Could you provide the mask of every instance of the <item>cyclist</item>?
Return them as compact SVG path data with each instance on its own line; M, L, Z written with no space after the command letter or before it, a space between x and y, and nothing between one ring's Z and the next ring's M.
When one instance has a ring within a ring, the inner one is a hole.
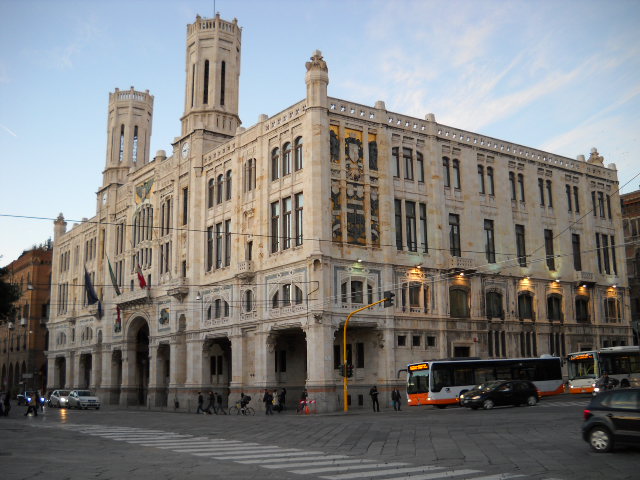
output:
M241 392L240 405L240 410L243 415L246 415L246 408L248 404L251 400L251 397Z

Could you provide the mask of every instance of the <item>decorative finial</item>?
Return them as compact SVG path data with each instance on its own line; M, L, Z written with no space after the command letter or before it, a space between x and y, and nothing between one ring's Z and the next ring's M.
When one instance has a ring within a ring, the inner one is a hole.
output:
M595 147L591 149L590 155L587 163L603 165L604 159L604 157L599 154L596 147L595 149Z
M311 62L306 62L306 67L307 71L314 69L320 69L318 70L328 71L327 65L323 58L320 50L315 50L310 58Z

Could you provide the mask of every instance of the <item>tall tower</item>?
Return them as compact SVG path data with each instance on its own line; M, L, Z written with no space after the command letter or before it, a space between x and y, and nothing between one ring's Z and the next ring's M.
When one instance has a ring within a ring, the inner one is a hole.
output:
M235 135L236 129L241 123L238 114L239 83L241 50L241 30L235 18L232 23L221 19L218 13L214 19L208 19L197 16L195 22L187 27L185 108L182 120L182 137L200 129L213 134L214 138L221 143Z
M135 169L147 163L149 158L149 154L154 98L148 91L143 92L135 91L132 86L129 91L121 91L116 88L114 93L109 93L109 106L107 136L107 153L105 170L103 172L103 188L113 184L122 184L131 169Z

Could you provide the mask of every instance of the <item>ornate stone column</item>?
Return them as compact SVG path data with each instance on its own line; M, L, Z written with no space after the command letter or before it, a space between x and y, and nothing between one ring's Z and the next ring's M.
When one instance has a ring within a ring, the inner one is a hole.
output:
M156 339L149 342L149 373L148 396L147 402L149 406L160 406L159 397L158 386L162 384L158 379L159 370L162 371L158 367L158 352L159 346Z
M73 352L68 352L65 356L65 365L66 369L65 376L65 388L72 388L77 387L77 380L75 377L75 373L78 371L79 365L76 364L79 362L79 357Z
M99 345L92 349L91 376L91 382L89 386L92 391L97 392L101 385L102 379L101 377L102 373L102 363L103 349L101 345Z
M47 390L54 389L58 387L58 377L56 377L56 355L51 353L47 355Z
M333 378L333 348L334 338L337 327L330 324L327 319L314 317L305 328L307 349L307 387L309 398L316 399L318 412L336 411L341 405Z
M122 380L120 390L120 398L119 402L120 406L125 407L129 405L135 405L137 402L137 388L135 383L136 379L136 353L135 344L131 343L124 343L122 346Z
M244 364L243 360L244 348L244 339L240 329L235 329L229 337L231 344L231 368L230 391L230 395L233 399L238 396L244 385Z

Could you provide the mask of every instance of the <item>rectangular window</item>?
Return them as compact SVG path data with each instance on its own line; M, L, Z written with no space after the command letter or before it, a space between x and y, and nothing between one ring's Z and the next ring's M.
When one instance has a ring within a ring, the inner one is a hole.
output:
M482 165L478 165L477 169L478 173L479 187L479 193L484 194L485 194L485 183L484 172L484 168Z
M182 225L186 225L188 222L188 188L183 188L183 206Z
M547 199L547 203L548 207L553 207L553 203L552 186L552 182L549 180L546 181Z
M415 202L405 201L406 223L406 230L407 242L408 250L413 252L417 251L416 224L416 219Z
M207 271L211 270L213 266L213 257L214 249L213 245L214 241L213 234L213 227L211 226L207 228L207 252L206 267Z
M404 147L403 150L403 155L405 170L405 179L410 180L414 180L413 163L412 149Z
M342 351L341 345L334 345L333 348L333 368L337 370L339 367L341 363Z
M592 204L592 208L593 216L597 216L596 196L596 192L594 191L591 192Z
M394 177L399 178L400 174L400 164L399 151L399 147L393 147L392 150L392 159L393 175Z
M364 343L356 343L356 363L355 367L358 368L365 368L365 354Z
M544 231L544 236L546 259L546 263L549 270L555 270L555 261L553 243L553 235L552 230L546 229Z
M544 194L544 180L539 178L538 181L539 192L540 200L540 205L543 206L545 205Z
M413 335L412 338L412 347L420 347L421 345L421 336L419 335Z
M521 202L525 202L525 191L523 174L518 174L518 182L520 193L520 200Z
M217 223L215 227L215 239L216 243L215 248L216 268L221 268L223 264L223 238L222 223Z
M515 176L514 172L509 172L509 180L511 196L511 200L515 201L516 199L517 201L516 193Z
M423 154L419 152L416 152L416 163L418 179L419 182L423 182L425 181L424 172L424 161Z
M303 205L304 201L303 197L303 193L295 194L295 245L298 246L303 244Z
M402 201L397 199L394 200L395 212L395 218L396 240L396 245L398 250L403 250L403 244L402 221Z
M226 62L222 60L221 64L220 81L220 105L223 106L225 105L225 94L226 66Z
M231 251L231 220L227 219L224 223L224 233L225 237L224 242L225 243L224 250L224 254L225 258L224 263L225 267L230 265Z
M580 235L576 234L572 234L572 242L573 256L574 268L577 272L582 270L581 261Z
M615 247L615 237L611 235L610 239L611 243L611 259L613 271L617 276L617 271Z
M488 193L490 196L494 196L495 194L494 176L494 172L492 167L487 167L487 175Z
M595 236L596 240L596 245L597 259L598 269L599 273L602 273L602 260L601 255L600 238L600 234L596 232Z
M604 196L603 192L597 192L598 200L598 204L599 216L603 218L605 218Z
M602 253L604 264L604 269L606 274L610 274L611 273L610 269L609 252L609 240L607 235L602 234L601 236L602 244Z
M292 201L291 197L287 197L282 200L282 245L283 250L290 248L291 244L291 215Z
M572 210L572 197L571 186L569 185L565 185L566 194L567 200L567 207L569 212L573 211Z
M606 195L606 199L607 215L609 219L612 219L611 209L611 205L610 196L608 195Z
M428 253L428 248L427 225L427 220L426 205L420 202L419 207L420 223L421 233L421 237L422 253Z
M280 226L280 205L278 201L271 203L271 253L275 253L279 250Z
M449 226L450 230L449 234L450 246L450 251L451 255L459 257L461 256L460 239L460 226L459 215L455 214L449 214Z
M436 337L434 336L427 336L426 339L426 346L429 347L435 347L436 345Z
M573 190L574 200L575 212L578 213L580 212L579 199L578 187L574 185Z
M493 220L484 220L485 242L485 248L486 258L488 263L495 263L495 255L494 232L494 224Z
M397 338L397 345L398 347L402 347L406 346L406 335L398 335Z

